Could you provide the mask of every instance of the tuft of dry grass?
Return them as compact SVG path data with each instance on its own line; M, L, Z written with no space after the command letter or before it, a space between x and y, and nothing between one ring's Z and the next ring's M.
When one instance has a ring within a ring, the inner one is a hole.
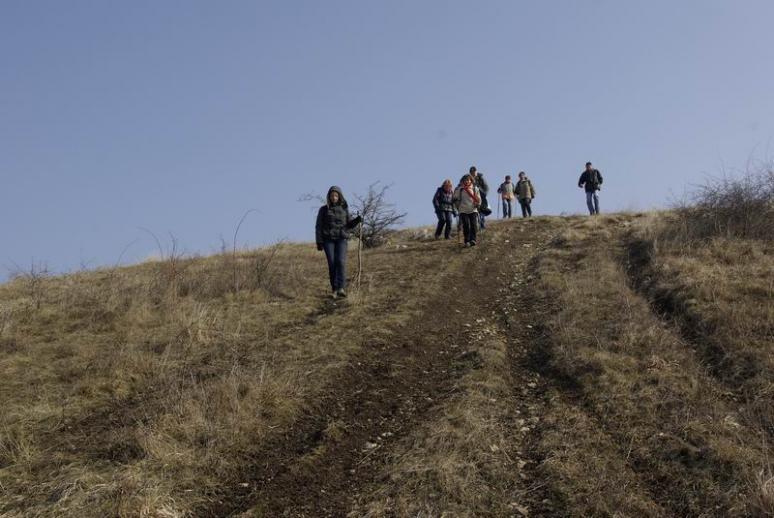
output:
M562 458L560 462L546 461L543 466L547 477L558 479L555 489L583 514L611 514L612 510L629 515L701 515L707 508L728 515L751 513L750 498L756 492L749 483L760 468L766 450L760 439L760 430L741 419L736 405L728 401L726 388L709 375L689 343L652 310L648 301L630 287L628 274L622 264L620 243L631 224L615 217L589 219L573 224L569 232L554 240L554 247L541 256L537 268L541 297L554 303L555 311L545 320L546 348L541 362L545 373L557 381L557 390L552 412L556 432L546 435L541 447L548 459ZM599 486L577 480L588 461L587 448L594 447L596 482L604 481L602 493ZM614 484L623 484L641 497L628 500ZM577 431L580 422L581 430L591 430L589 437Z
M412 280L436 269L434 257L418 242L397 250L384 249L367 252L363 288L350 302L330 305L324 257L311 246L281 243L264 249L202 257L184 257L178 254L132 266L36 278L33 290L29 278L20 277L0 286L0 379L0 514L7 516L188 516L240 488L241 478L267 440L289 427L364 344L366 337L389 334L418 310L414 302L422 291L435 289L433 280L417 287ZM364 315L383 314L366 322Z

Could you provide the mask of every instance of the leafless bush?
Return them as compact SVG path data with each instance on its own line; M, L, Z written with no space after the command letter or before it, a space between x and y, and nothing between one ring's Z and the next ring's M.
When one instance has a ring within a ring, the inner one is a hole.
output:
M37 263L32 259L29 268L23 268L18 265L14 264L10 272L11 279L22 281L26 285L26 290L32 305L39 311L44 295L43 285L45 279L50 276L50 271L45 263Z
M407 213L398 211L393 203L387 201L387 193L392 185L381 185L381 182L375 182L369 186L368 190L364 195L356 194L352 195L355 201L351 208L350 212L363 217L362 230L363 245L368 248L376 247L385 243L388 237L404 220ZM326 203L325 197L314 193L308 193L299 197L298 202L315 202Z
M746 172L740 176L725 175L708 179L704 184L697 187L689 196L687 201L678 202L674 208L679 220L679 233L690 240L717 237L732 237L774 240L774 163L766 163Z
M398 211L393 204L387 201L387 192L392 185L380 185L380 181L370 185L365 195L354 194L355 201L354 208L355 212L361 215L363 219L362 237L364 246L370 248L382 245L395 227L403 222L407 213Z

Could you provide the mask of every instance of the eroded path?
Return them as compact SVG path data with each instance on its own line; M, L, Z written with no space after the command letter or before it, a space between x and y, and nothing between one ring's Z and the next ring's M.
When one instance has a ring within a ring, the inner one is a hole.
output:
M442 510L463 514L511 514L528 511L529 503L540 495L540 482L532 480L529 457L524 450L529 436L539 421L539 377L523 366L534 315L524 311L529 307L529 264L536 251L547 243L556 228L548 221L533 221L491 226L478 248L462 251L449 244L449 258L460 263L446 278L444 289L421 303L424 309L392 339L370 342L308 414L266 447L264 454L255 459L252 489L211 510L215 514L243 514L247 516L377 516L434 513Z

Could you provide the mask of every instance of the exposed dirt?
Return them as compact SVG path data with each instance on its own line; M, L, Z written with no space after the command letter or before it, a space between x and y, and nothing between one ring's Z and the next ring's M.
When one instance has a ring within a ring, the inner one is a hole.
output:
M481 317L495 315L499 332L508 337L510 327L520 335L529 334L533 331L520 323L531 319L527 284L508 288L507 276L526 278L526 266L540 244L538 235L511 227L492 225L477 248L462 250L450 243L448 254L451 260L457 254L464 254L446 280L447 289L425 301L422 313L405 326L393 341L370 343L318 400L313 409L273 439L253 461L254 470L247 474L234 493L219 495L217 506L201 510L202 515L222 516L242 514L246 516L345 516L362 489L379 483L379 476L390 450L397 441L410 435L413 428L434 412L442 411L444 401L456 392L455 382L467 371L478 367L479 359L475 350L466 350L470 323ZM527 366L525 336L519 336L519 345L513 348L514 406L512 415L502 417L512 421L515 433L524 428L511 446L520 455L529 456L520 446L527 436L523 421L538 412L540 387L533 381L539 376ZM514 476L526 500L541 502L540 482L531 481L526 468L520 477ZM325 302L318 314L340 310ZM540 234L547 241L548 232Z

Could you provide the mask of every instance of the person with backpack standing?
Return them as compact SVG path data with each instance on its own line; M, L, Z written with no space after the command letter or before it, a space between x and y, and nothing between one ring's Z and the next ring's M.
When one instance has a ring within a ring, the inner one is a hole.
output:
M519 174L519 180L516 185L515 189L516 195L521 206L522 214L524 218L532 216L531 205L531 201L535 196L535 190L531 180L527 177L525 172L521 171Z
M600 213L599 206L599 197L598 192L601 188L603 181L602 176L598 169L593 168L591 162L587 162L585 168L580 177L578 183L578 187L585 189L587 205L590 215L597 215Z
M468 247L476 245L478 218L478 208L481 203L481 196L478 188L474 183L472 176L466 175L461 178L460 184L454 192L454 201L455 207L458 212L464 236L464 246Z
M446 179L441 186L437 189L433 199L433 204L438 220L434 238L439 239L443 231L445 239L450 239L453 217L456 216L456 210L454 206L454 189L450 179Z
M472 179L474 185L478 190L480 196L479 217L480 228L483 230L486 228L485 223L485 216L490 215L492 211L489 207L487 196L488 195L489 187L482 173L478 172L476 166L471 166L469 170L469 175Z
M511 176L506 174L505 180L500 186L497 191L501 196L503 211L503 218L512 218L512 203L515 197L515 186L511 181Z
M316 239L317 249L325 252L328 266L330 283L332 291L332 297L346 297L346 264L349 234L352 229L362 222L361 215L353 219L349 215L348 205L340 188L333 185L329 190L326 197L326 204L319 209L316 222Z

